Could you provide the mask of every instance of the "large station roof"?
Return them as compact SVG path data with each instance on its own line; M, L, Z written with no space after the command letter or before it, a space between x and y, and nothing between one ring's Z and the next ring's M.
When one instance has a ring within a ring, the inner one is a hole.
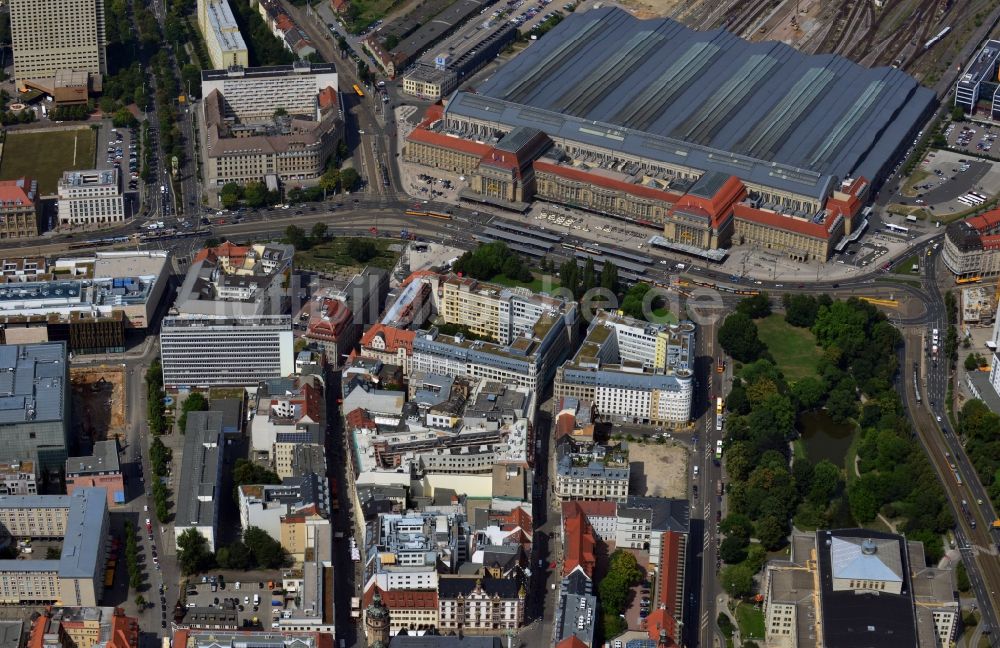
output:
M779 42L750 43L722 30L698 32L669 19L641 20L618 8L604 8L571 15L548 34L504 66L473 92L460 92L448 106L448 112L538 128L557 136L567 136L654 159L742 176L758 175L772 186L780 186L787 176L790 190L825 184L819 176L876 178L935 99L933 93L899 70L888 68L868 69L836 55L807 56Z

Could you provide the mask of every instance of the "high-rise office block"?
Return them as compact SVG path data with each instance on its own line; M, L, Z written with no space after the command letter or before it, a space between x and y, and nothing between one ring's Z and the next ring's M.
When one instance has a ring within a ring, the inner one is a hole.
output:
M10 7L15 79L18 86L33 86L52 93L58 72L68 70L83 71L97 76L107 72L104 0L11 0Z

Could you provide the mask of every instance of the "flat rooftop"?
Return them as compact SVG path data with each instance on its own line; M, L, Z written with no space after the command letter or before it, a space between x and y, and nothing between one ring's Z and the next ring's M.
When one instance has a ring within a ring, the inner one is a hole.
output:
M83 475L116 473L120 471L119 453L116 439L106 441L99 441L94 444L93 452L90 456L74 457L68 458L66 464L66 475Z
M962 76L959 81L960 85L971 84L973 85L985 81L996 81L990 78L997 67L998 61L1000 58L1000 40L991 40L987 41L983 47L978 53L968 64Z
M247 67L236 66L225 69L202 70L201 75L202 81L233 79L263 79L276 77L304 75L309 74L313 75L333 73L337 71L334 63L312 63L300 61L290 65Z
M216 518L216 499L222 449L219 445L222 433L222 413L217 411L189 412L186 425L181 471L181 479L189 486L178 494L176 520L177 526L206 526L213 525Z
M68 369L66 359L66 346L64 342L52 342L40 344L6 345L0 346L0 425L64 420L67 406L65 396L68 390Z
M459 92L447 107L447 114L541 129L557 140L563 138L666 162L727 174L805 195L829 193L831 177L878 177L934 102L934 93L901 71L890 68L867 69L837 55L806 56L778 41L751 43L723 30L694 31L670 19L639 20L619 8L605 8L569 15L546 37L501 67L473 92Z
M113 185L117 187L117 169L96 169L94 170L70 171L64 172L59 184L68 187L101 186L106 186Z
M216 35L223 51L232 51L247 50L246 45L227 0L206 0L206 15L210 26Z

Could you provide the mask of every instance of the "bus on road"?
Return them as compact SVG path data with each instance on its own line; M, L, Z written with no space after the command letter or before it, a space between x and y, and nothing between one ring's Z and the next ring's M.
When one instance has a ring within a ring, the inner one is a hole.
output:
M353 89L357 95L357 96L361 97L365 96L364 92L358 84L354 84Z

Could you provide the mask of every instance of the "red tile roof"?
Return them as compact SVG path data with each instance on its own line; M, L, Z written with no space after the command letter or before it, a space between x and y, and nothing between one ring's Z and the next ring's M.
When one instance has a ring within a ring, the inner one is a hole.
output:
M592 527L577 502L568 502L563 505L563 520L565 543L564 550L563 575L567 576L579 567L592 580L596 561L596 554L597 542Z
M348 413L345 418L349 428L354 429L361 429L361 428L373 430L377 428L376 424L368 416L365 410L358 408Z
M424 117L419 126L427 127L434 122L443 118L443 106L438 103L430 105L426 110Z
M379 592L385 605L391 611L395 609L422 609L429 610L438 608L438 593L433 590L412 590L400 589L384 590L374 585L365 592L364 603L366 607L372 602L375 592Z
M592 516L597 517L617 517L617 503L613 501L599 500L583 501L577 503L580 509L588 518Z
M572 435L572 434L576 428L576 419L575 414L568 412L563 412L557 415L556 424L556 432L555 437L557 440L565 436Z
M1000 249L1000 234L994 234L980 237L982 245L985 251L991 250Z
M371 347L372 342L376 336L380 336L384 340L386 352L395 353L400 348L405 348L407 355L412 355L413 341L415 337L415 332L410 330L406 330L380 324L376 324L367 330L362 337L360 343L360 347Z
M968 218L965 222L981 234L990 233L1000 225L1000 209L995 209L976 216Z
M331 0L331 6L336 12L340 13L345 12L349 8L350 4L349 0Z
M534 165L535 170L547 172L572 180L591 184L615 190L620 190L633 195L667 202L673 204L679 199L680 195L646 186L627 182L609 177L602 174L592 173L563 165L555 164L541 160L535 160Z
M853 219L861 209L863 202L863 195L868 185L868 181L863 177L859 177L852 180L850 184L846 187L842 187L839 191L848 195L847 200L841 200L833 196L829 197L826 203L826 208L845 217L847 219Z
M13 206L34 205L33 201L25 187L30 188L31 180L25 177L19 178L21 179L0 181L0 211L5 206L9 204Z
M489 152L490 146L486 144L430 131L422 126L417 126L407 137L408 141L418 142L476 156L480 158Z
M193 263L207 259L214 261L223 258L229 258L232 265L242 265L251 248L247 246L239 246L227 241L213 248L204 248L197 253L192 262Z
M575 635L565 638L556 644L554 648L588 648L587 644L583 642L580 638Z
M737 203L734 207L734 213L737 218L746 220L777 229L785 230L811 237L821 239L829 239L839 219L836 215L830 214L823 223L817 223L807 220L784 215L770 211L758 209L744 203Z
M730 176L710 199L688 194L681 197L674 206L674 209L683 209L688 212L693 212L709 218L713 229L718 229L731 212L733 206L746 196L746 190L741 180L734 176Z
M667 630L669 640L666 646L678 646L672 639L677 633L676 622L670 614L665 610L661 609L656 609L650 613L645 622L650 641L659 642L661 628Z
M353 313L347 305L337 299L327 298L319 306L319 312L314 312L308 323L307 337L324 340L336 341L353 320Z

